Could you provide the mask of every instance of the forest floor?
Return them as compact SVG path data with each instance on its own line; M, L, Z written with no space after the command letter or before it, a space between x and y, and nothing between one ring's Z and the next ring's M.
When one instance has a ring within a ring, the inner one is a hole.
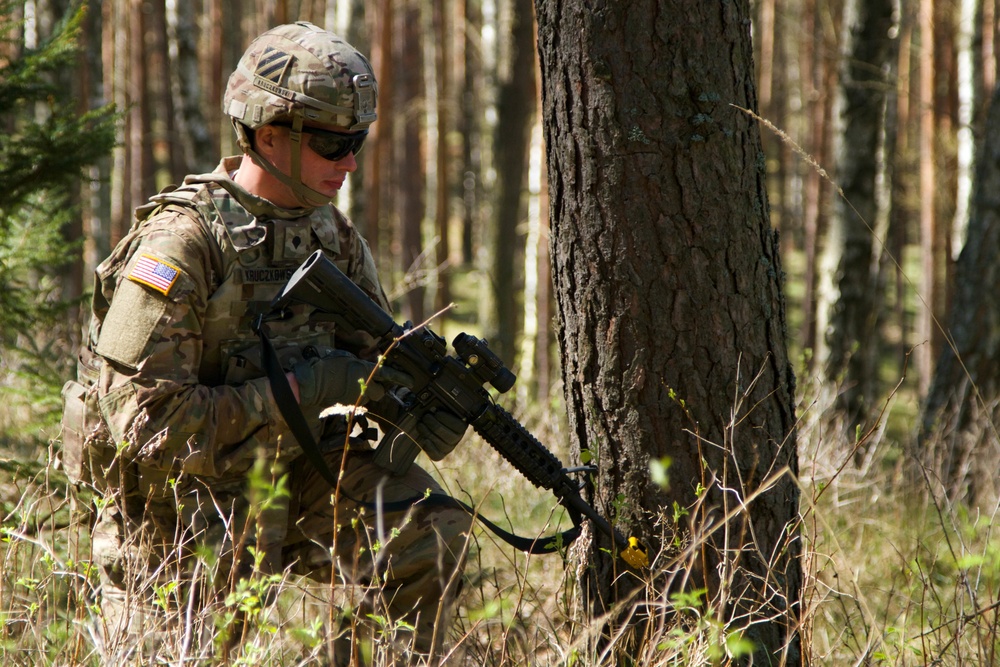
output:
M996 533L996 507L949 506L927 480L913 479L903 465L905 447L878 429L855 450L855 443L840 444L816 407L802 409L799 438L804 552L803 645L813 664L929 665L934 664L995 664L1000 643L1000 540ZM88 647L89 599L79 581L89 575L69 552L69 514L64 477L49 465L46 451L7 441L0 450L0 506L3 510L0 585L0 655L21 664L99 664ZM471 555L459 618L454 627L452 665L595 665L596 632L580 624L574 574L557 555L528 557L480 533ZM553 499L506 469L495 453L473 438L434 472L452 493L480 505L487 516L508 521L518 533L549 533L567 526ZM696 623L664 629L662 636L653 636L645 664L726 664L725 630L705 612ZM274 649L274 627L246 644L241 659L259 665L288 664L287 648ZM558 420L547 419L530 426L565 459ZM309 645L298 626L284 633L301 653Z

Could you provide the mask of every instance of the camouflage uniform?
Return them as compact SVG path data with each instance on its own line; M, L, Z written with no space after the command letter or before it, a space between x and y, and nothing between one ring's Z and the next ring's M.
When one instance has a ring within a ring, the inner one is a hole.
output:
M345 216L333 206L288 211L249 194L229 178L239 159L229 157L211 174L189 177L180 189L154 197L130 232L98 268L91 328L79 362L79 382L67 383L63 452L69 472L103 492L92 537L110 641L125 641L166 616L150 604L157 586L169 581L190 582L167 608L179 616L193 596L200 601L227 589L254 569L249 547L259 554L257 567L264 572L292 571L328 582L334 571L345 582L373 586L361 603L360 617L374 612L415 625L415 649L428 653L439 613L447 622L471 519L459 510L436 508L386 514L383 529L400 531L379 554L357 549L376 539L368 520L374 513L358 504L372 501L384 473L371 462L372 449L358 440L345 452L346 426L343 418L307 415L332 471L342 470L341 495L331 504L331 486L301 458L302 453L282 418L261 367L261 349L250 322L266 308L291 273L313 250L322 249L351 279L388 310L368 246ZM362 356L369 341L357 332L337 331L331 321L316 318L306 306L294 306L292 316L267 327L284 368L289 369L306 354L345 348ZM416 465L408 475L391 478L381 491L385 502L417 497L440 487ZM288 472L289 494L261 509L248 490L248 474L260 463L269 482ZM206 553L219 564L209 577L200 571Z

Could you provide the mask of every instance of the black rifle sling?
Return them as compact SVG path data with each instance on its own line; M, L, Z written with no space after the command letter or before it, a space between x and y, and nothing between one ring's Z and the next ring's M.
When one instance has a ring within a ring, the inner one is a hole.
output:
M338 490L338 480L327 464L298 403L272 344L265 331L265 321L282 317L280 313L273 313L267 317L261 315L254 320L253 329L260 339L263 365L277 405L290 430L310 462L334 490ZM501 539L521 551L532 554L554 553L567 546L580 535L581 516L571 508L567 508L574 527L550 537L527 538L510 533L484 517L468 504L445 494L433 493L403 500L383 503L367 502L352 498L340 490L341 494L357 504L373 511L386 512L404 511L418 505L425 507L446 507L464 510L479 521Z
M309 460L324 479L336 490L338 484L337 477L328 467L315 440L283 370L273 346L264 329L265 318L262 314L254 320L253 329L260 339L262 351L262 362L277 405L284 419ZM278 318L281 314L275 315L271 314L273 318Z

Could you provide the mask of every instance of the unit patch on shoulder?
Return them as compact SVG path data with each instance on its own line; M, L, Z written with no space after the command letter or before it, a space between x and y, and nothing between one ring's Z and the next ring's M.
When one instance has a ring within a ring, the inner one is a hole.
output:
M149 254L142 254L135 262L128 276L130 280L150 287L168 296L170 291L181 272L179 268L165 262Z

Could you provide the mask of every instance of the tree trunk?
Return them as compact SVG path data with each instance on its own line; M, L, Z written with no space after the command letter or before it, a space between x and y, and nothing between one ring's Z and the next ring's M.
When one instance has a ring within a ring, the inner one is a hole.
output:
M392 48L394 5L393 0L378 0L375 11L371 13L372 61L381 94L377 102L377 111L380 121L374 124L369 141L371 145L366 155L364 179L366 185L367 219L363 228L377 260L387 256L383 231L388 225L389 213L388 180L385 176L393 157L392 144L392 121L394 113L392 94L394 87Z
M892 53L893 0L848 0L845 9L845 49L844 66L840 80L840 123L834 134L837 180L843 195L834 199L834 211L827 246L830 257L827 263L833 271L835 299L826 305L831 309L827 339L826 377L833 383L843 383L836 402L849 433L865 419L869 410L877 411L877 363L880 350L878 331L883 289L879 259L883 249L873 238L882 209L888 202L879 200L879 183L885 175L884 129L888 84L886 73Z
M461 79L463 88L460 105L461 115L459 130L462 137L462 162L463 166L462 185L463 201L462 212L462 262L467 266L472 265L474 258L474 236L480 216L479 211L482 194L482 149L482 137L480 101L482 97L482 55L478 36L482 34L483 17L479 5L479 0L458 0L462 21L463 69Z
M914 151L911 133L913 88L911 75L912 49L912 39L915 21L910 11L901 14L901 24L896 72L897 78L894 112L890 119L890 128L895 144L893 151L894 167L890 185L892 206L889 217L888 243L890 252L896 258L901 258L909 241L908 222L917 215L910 204L912 190L906 175L916 170L916 166L909 160ZM895 287L893 315L893 322L904 335L900 336L895 357L898 361L897 377L905 373L912 342L907 334L912 328L912 321L907 313L906 304L908 283L901 264L897 261L894 265L893 282Z
M452 180L452 170L448 145L449 137L450 110L453 105L450 82L451 56L448 46L451 39L444 0L435 0L433 10L434 31L436 35L435 56L435 69L437 89L437 117L435 204L435 227L437 235L436 253L437 277L434 310L439 311L451 304L450 273L445 270L449 261L450 244L449 231L450 216L449 203Z
M373 152L369 146L360 161L362 166L348 178L350 204L347 213L363 235L368 239L368 230L372 225L369 221L369 200L370 194L365 179L368 171L363 165L370 159ZM371 53L371 39L368 28L369 24L366 7L364 0L350 0L343 11L346 15L340 22L344 26L346 40L364 53ZM376 113L382 114L380 99ZM327 29L333 28L331 23ZM328 8L328 14L332 11Z
M996 427L1000 402L1000 302L990 296L1000 280L1000 91L999 87L993 95L986 123L984 141L977 163L967 239L957 262L955 292L946 330L954 347L946 346L938 360L923 414L921 443L923 460L936 473L951 498L956 501L967 500L992 504L997 496L995 461Z
M653 548L652 586L639 597L708 588L712 613L755 644L754 665L800 662L796 624L801 577L796 532L798 489L788 473L796 471L793 374L786 355L781 271L776 238L769 225L760 137L754 119L731 105L756 110L747 2L706 3L701 0L570 1L537 3L550 194L551 243L570 431L578 450L589 452L597 466L595 503L625 531L642 536ZM601 536L588 541L582 587L586 604L595 615L609 610L637 585L635 577L618 577L620 564L605 551L610 544ZM632 627L635 643L615 642L626 660L641 662L659 618L648 618L650 626ZM667 489L650 481L650 460L672 459ZM692 542L692 552L677 553L672 546L675 537ZM662 604L635 607L637 614L657 614ZM672 523L673 504L689 517ZM673 571L669 563L678 556L685 571Z
M934 299L936 286L936 271L934 242L936 233L936 197L934 135L933 44L933 0L921 0L918 17L921 50L919 58L919 99L920 103L919 120L919 176L921 277L919 288L921 297L917 313L917 346L915 356L919 395L926 398L931 377L933 354L932 345L933 335L933 315L938 306Z
M807 0L804 11L805 21L810 38L801 43L800 57L804 60L803 75L808 77L805 83L807 104L806 123L807 150L816 164L825 165L829 151L832 96L827 84L836 80L830 76L832 67L828 51L833 40L828 38L828 24L824 19L829 7L815 0ZM816 306L821 277L816 270L825 229L827 193L830 185L813 165L806 165L804 174L803 237L805 269L801 342L804 348L820 354L825 343L819 333L824 328Z
M110 253L108 216L110 209L110 155L88 169L89 181L81 184L82 195L81 199L84 224L84 236L82 272L83 284L88 284L98 263ZM112 82L104 78L106 71L102 66L102 34L103 14L98 8L88 9L84 19L81 62L78 68L78 77L82 91L81 96L85 98L88 109L96 109L110 102Z
M959 18L955 25L956 39L956 95L957 99L956 158L955 178L956 186L955 212L952 227L952 252L957 256L967 235L968 211L971 196L972 168L974 161L974 136L975 108L977 99L977 89L974 45L976 34L976 19L981 2L977 0L959 0Z
M129 101L127 94L128 49L127 30L122 26L127 24L128 10L128 0L113 0L105 5L106 19L104 23L105 65L105 81L111 83L112 99L117 108L123 112L128 109ZM109 247L114 247L127 231L131 221L131 211L129 204L130 180L131 176L127 164L126 130L124 122L119 125L120 129L113 155L113 162L111 178L111 205L109 239Z
M176 152L180 154L181 176L194 171L204 171L212 167L219 157L218 141L213 141L203 108L205 104L203 89L200 83L198 42L199 34L196 14L172 5L167 17L169 39L174 45L170 79L171 92L175 100L175 111L179 140Z
M403 12L402 20L400 64L406 63L398 69L397 88L397 107L402 113L402 121L399 125L398 142L400 149L398 175L391 180L398 183L400 198L399 212L402 268L407 277L408 289L405 301L405 316L416 324L425 320L424 298L426 290L421 281L417 280L422 263L423 240L421 231L426 209L426 179L423 147L424 141L423 122L424 86L421 2L410 0Z
M509 364L514 362L517 337L521 327L521 319L518 306L523 288L522 275L515 269L522 264L524 249L524 234L519 228L526 215L526 181L532 119L537 100L535 46L535 33L531 0L512 0L512 12L508 62L501 63L497 107L497 122L494 145L497 178L494 222L491 247L492 257L491 268L493 312L489 326L491 344L499 357Z

